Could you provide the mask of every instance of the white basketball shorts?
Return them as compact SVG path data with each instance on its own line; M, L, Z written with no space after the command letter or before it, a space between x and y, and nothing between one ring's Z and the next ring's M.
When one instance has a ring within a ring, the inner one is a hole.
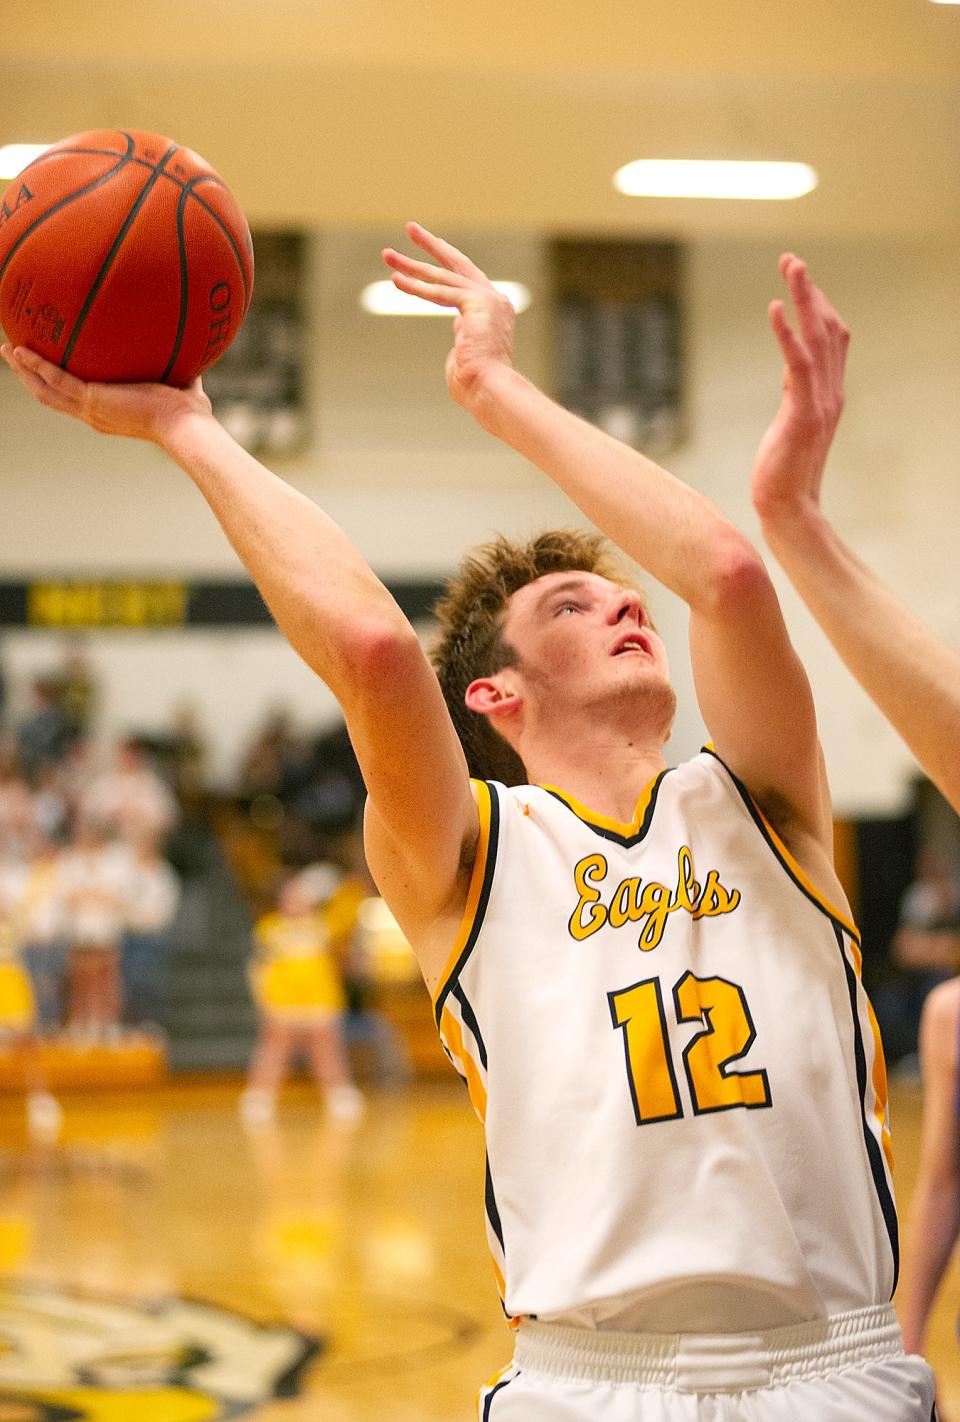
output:
M934 1376L924 1359L905 1354L893 1310L887 1304L796 1326L748 1334L710 1335L628 1334L577 1329L529 1321L520 1322L513 1363L479 1394L479 1422L936 1422Z

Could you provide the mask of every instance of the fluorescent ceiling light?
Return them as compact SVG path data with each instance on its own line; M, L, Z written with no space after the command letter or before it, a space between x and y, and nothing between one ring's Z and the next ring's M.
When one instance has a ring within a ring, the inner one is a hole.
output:
M0 182L5 182L15 177L30 163L48 148L50 144L20 144L0 145Z
M455 308L439 306L401 291L388 279L371 283L362 290L359 298L361 307L370 314L396 316L450 316ZM531 302L531 294L528 288L520 283L505 281L495 281L491 284L509 299L515 310L519 313L527 309Z
M795 198L810 192L817 184L817 173L806 164L787 162L680 160L637 160L620 168L613 177L614 186L622 193L633 196L774 200Z

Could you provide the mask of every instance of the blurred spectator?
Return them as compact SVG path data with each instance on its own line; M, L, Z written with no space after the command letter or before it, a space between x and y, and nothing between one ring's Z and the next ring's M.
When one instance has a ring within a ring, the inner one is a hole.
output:
M4 739L0 744L0 851L9 856L23 858L32 836L34 821L34 804L30 789L21 774L16 746L10 739Z
M297 731L289 711L281 707L272 712L247 749L241 765L238 792L242 799L252 800L263 794L281 799L295 792L309 779L313 756L309 741Z
M33 779L44 765L55 763L63 758L73 737L60 701L60 688L56 680L49 677L40 677L34 681L32 691L32 709L17 727L17 743L21 768L27 779Z
M259 919L255 932L257 954L250 977L259 1018L258 1037L247 1085L240 1102L241 1115L249 1125L266 1124L274 1116L276 1095L296 1053L303 1051L318 1085L324 1090L330 1115L345 1122L357 1122L363 1110L363 1097L351 1081L342 1040L341 1024L345 1003L344 989L330 950L330 933L314 901L318 884L295 874L283 881L276 910Z
M24 866L16 915L22 939L22 960L30 975L36 1001L38 1027L43 1034L57 1033L64 1018L64 991L67 955L67 922L59 850L44 834L36 834L28 860Z
M378 898L378 891L369 872L364 853L362 832L355 830L339 837L334 849L344 872L333 894L323 905L324 917L331 935L332 946L343 966L347 1003L343 1024L344 1040L351 1052L358 1051L370 1057L372 1075L381 1085L396 1086L407 1083L413 1074L407 1049L395 1025L374 1004L374 982L367 934L360 922L363 905Z
M205 738L196 707L183 702L175 711L170 741L172 760L171 782L178 796L184 800L194 801L202 797L206 789L206 749Z
M904 894L891 954L896 970L895 976L879 986L874 995L874 1007L881 1029L886 1054L890 1063L899 1063L902 1075L918 1071L918 1044L920 1020L924 1001L934 986L955 974L960 966L960 878L949 856L936 847L924 846L918 854L915 878Z
M15 908L6 898L9 882L0 885L0 1046L13 1051L22 1065L29 1126L32 1135L43 1138L55 1137L59 1129L61 1117L59 1105L47 1090L36 1032L36 1004L29 976L20 960L20 941L17 929Z
M141 834L131 843L132 855L128 868L126 922L122 948L123 1017L125 1025L161 1031L165 1022L166 984L170 942L169 935L180 902L180 884L177 876L160 852L158 835L150 832Z
M277 709L271 715L247 747L242 760L239 773L238 794L241 799L252 800L261 795L279 796L282 780L282 763L284 755L292 740L292 733L289 715L284 709Z
M132 842L144 835L166 836L177 819L178 808L171 791L148 764L142 747L134 740L123 740L116 749L114 768L95 777L81 797L82 814L113 826L122 838Z
M131 858L130 849L109 840L107 822L86 811L77 818L73 844L61 856L61 870L69 946L67 965L68 995L68 1024L74 1034L99 1041L112 1038L118 1033L121 1005L120 976L120 946L125 922Z
M67 725L70 741L85 739L90 733L98 699L98 688L88 660L85 653L78 644L68 648L59 678L59 701Z
M33 798L33 821L36 832L46 841L60 843L66 839L73 809L68 796L67 762L44 765L39 773Z
M4 727L7 702L7 681L4 669L2 658L0 658L0 729Z

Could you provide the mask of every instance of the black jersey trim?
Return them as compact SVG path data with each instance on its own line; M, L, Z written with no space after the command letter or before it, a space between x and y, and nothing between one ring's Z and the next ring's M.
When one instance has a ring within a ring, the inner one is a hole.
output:
M844 949L844 933L840 925L834 925L838 948L843 962L853 1020L855 1062L865 1144L873 1178L889 1239L893 1262L893 1292L896 1288L899 1276L899 1233L896 1206L887 1180L881 1146L869 1125L866 1106L867 1083L866 1058L860 1021L857 1009L858 976Z
M600 837L625 847L632 847L644 839L649 831L663 779L671 772L669 767L660 772L649 786L645 808L636 826L623 824L619 825L582 807L577 808L577 803L560 789L548 785L540 786L580 821Z
M801 893L827 917L833 926L849 936L860 947L861 941L859 932L854 924L841 918L812 885L805 882L784 852L784 848L778 843L774 832L744 784L711 746L704 746L703 752L712 756L727 774L741 798L759 832L778 862Z
M494 1386L485 1398L481 1422L490 1422L491 1408L494 1397L521 1375L520 1369L509 1377L502 1380Z
M485 1206L488 1219L502 1250L504 1250L504 1240L501 1220L495 1197L489 1159L489 1155L485 1155Z
M485 1070L488 1065L487 1052L476 1015L465 993L461 983L457 981L451 991L451 995L455 997L460 1007L461 1015L464 1025L468 1028L476 1043L480 1060Z
M485 846L481 843L478 852L485 848L482 876L474 909L470 915L470 892L468 892L468 905L457 939L467 932L462 948L441 982L434 1000L434 1015L439 1030L445 1003L475 946L484 921L495 871L499 841L500 815L499 795L493 782L477 781L478 797L486 797L486 804L481 803L481 837L483 833L484 808L488 815ZM471 893L475 886L472 881L470 888Z

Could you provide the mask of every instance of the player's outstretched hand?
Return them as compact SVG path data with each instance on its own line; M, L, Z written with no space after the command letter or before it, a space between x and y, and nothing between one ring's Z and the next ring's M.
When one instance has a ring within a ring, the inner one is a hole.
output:
M199 377L185 389L150 383L133 384L86 382L50 363L28 348L2 345L0 354L21 382L40 403L77 418L100 432L127 436L162 443L171 422L183 413L193 412L207 415L211 413L210 403L203 391Z
M783 300L773 300L768 309L769 320L785 360L781 405L757 452L752 478L752 496L756 510L764 520L807 504L818 504L825 461L843 408L844 368L850 333L822 291L813 282L803 261L789 252L780 257L779 267L793 301L798 331L790 325Z
M409 236L437 265L411 257L390 248L383 250L383 259L392 270L394 284L406 293L458 311L454 321L454 346L445 364L448 390L457 402L469 407L482 390L485 376L497 366L511 366L515 313L510 301L495 289L484 273L457 249L412 221L405 226Z

